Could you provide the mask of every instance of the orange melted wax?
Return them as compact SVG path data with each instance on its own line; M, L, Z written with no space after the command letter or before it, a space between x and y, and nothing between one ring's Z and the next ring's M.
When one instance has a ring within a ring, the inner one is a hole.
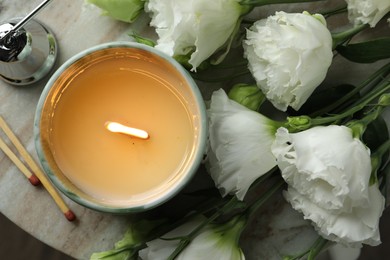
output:
M51 148L56 162L61 170L73 184L91 196L104 201L128 199L135 195L146 193L168 182L181 171L188 157L194 141L194 132L190 114L186 108L185 103L173 86L179 83L177 78L166 75L162 77L164 73L155 63L124 57L123 58L107 59L96 62L73 78L68 85L56 104L52 119L51 132ZM106 121L114 121L129 126L145 130L151 135L147 141L118 133L109 132L105 127Z

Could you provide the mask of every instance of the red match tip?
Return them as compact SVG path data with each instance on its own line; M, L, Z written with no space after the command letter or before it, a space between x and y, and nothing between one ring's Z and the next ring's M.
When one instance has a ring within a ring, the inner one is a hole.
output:
M35 186L37 186L41 183L39 179L36 175L32 174L30 178L29 179L30 183Z
M75 214L70 210L65 213L64 214L68 221L74 221L76 218Z

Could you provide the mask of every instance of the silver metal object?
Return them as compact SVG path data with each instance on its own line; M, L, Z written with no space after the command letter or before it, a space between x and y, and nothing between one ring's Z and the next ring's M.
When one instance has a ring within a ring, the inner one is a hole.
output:
M49 73L54 66L57 55L57 44L54 35L44 26L40 23L32 19L34 15L51 1L47 0L43 2L24 18L15 18L0 25L0 78L11 84L18 85L25 85L33 83L41 79Z
M22 19L15 25L2 35L0 35L0 40L1 40L6 37L22 28L25 24L31 20L34 16L48 4L52 1L50 0L45 0L26 16Z

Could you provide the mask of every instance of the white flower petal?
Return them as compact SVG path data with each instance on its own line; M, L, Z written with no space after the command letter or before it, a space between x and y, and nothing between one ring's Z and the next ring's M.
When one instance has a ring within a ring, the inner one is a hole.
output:
M155 27L159 38L155 47L172 56L177 55L184 55L194 51L191 55L189 62L195 70L202 62L208 58L227 42L231 36L239 20L241 14L242 8L238 0L215 0L211 1L205 0L167 0L163 1L155 0L149 0L145 5L145 10L151 14L152 18L151 25Z
M276 158L283 177L288 184L288 190L284 193L285 197L295 209L303 213L305 219L311 220L317 231L325 238L349 246L359 246L363 243L371 245L376 245L380 243L378 225L380 217L384 208L384 198L376 185L369 186L369 181L371 174L371 168L370 151L359 139L353 138L351 129L344 126L331 125L315 127L298 133L290 134L284 127L277 130L275 142L272 146L272 151Z
M275 15L256 22L247 32L247 36L243 44L245 51L244 55L248 60L249 64L249 68L259 87L274 106L279 109L285 111L288 106L298 110L323 80L332 61L332 38L330 33L326 26L317 17L320 15L313 16L306 14L295 13L289 14L282 12L277 12Z
M299 133L289 134L287 130L283 128L278 129L272 150L278 161L278 164L287 183L295 188L319 205L333 210L348 211L356 205L368 203L368 184L371 173L371 163L369 150L358 140L353 138L351 130L344 126L328 126L326 127L315 127Z
M275 158L272 154L270 147L274 139L275 127L275 122L229 99L223 89L213 93L212 97L211 106L208 112L209 120L209 138L210 142L208 151L209 169L212 177L216 185L221 191L223 195L230 194L236 194L239 199L243 199L250 185L258 178L273 168L276 164Z
M242 251L238 246L237 242L240 236L242 228L245 222L236 222L235 218L230 221L221 225L216 224L210 225L203 229L201 233L194 238L178 257L178 260L197 259L205 259L206 257L212 259L221 259L244 260L246 259Z
M348 17L351 22L356 26L362 24L368 24L372 27L375 27L378 22L390 11L390 0L346 0L348 7Z
M301 194L293 188L289 188L285 195L286 199L290 202L293 208L303 213L305 218L311 220L317 231L325 238L347 246L360 247L362 243L374 246L380 244L379 225L379 220L384 208L384 198L376 185L369 186L369 195L370 203L364 207L356 207L350 212L345 212L340 214L336 214L330 210L322 208L317 205Z

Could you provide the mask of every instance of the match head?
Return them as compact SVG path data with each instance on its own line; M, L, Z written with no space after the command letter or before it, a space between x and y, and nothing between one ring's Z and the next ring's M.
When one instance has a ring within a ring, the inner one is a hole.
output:
M75 214L70 210L68 210L68 211L64 213L64 214L68 221L74 221L76 218Z
M41 183L38 177L34 174L32 174L28 179L32 185L37 186L41 184Z

